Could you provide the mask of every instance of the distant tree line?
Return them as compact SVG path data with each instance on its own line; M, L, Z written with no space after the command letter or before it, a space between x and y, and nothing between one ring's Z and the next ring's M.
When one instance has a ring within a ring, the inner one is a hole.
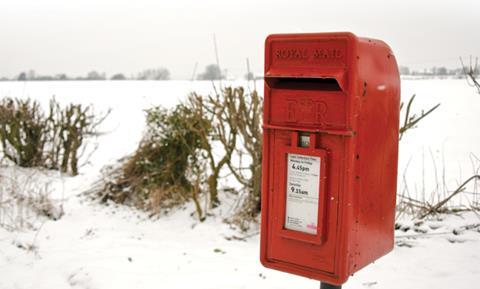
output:
M58 81L105 80L114 80L118 81L125 80L170 80L170 71L166 68L154 68L146 69L134 75L127 76L122 73L116 73L107 78L106 73L93 70L89 72L84 76L79 76L73 77L63 73L52 75L44 75L38 74L33 70L22 72L14 78L0 77L0 81ZM443 66L436 66L429 68L425 68L422 70L412 69L407 66L399 66L399 71L401 75L414 76L453 76L462 77L466 75L463 67L450 69ZM221 70L219 66L215 64L210 64L205 67L203 72L194 75L191 79L204 80L221 80L227 78L227 70ZM247 80L261 79L261 76L256 76L250 71L243 76ZM477 66L472 72L472 75L480 75L480 70Z
M465 75L464 70L462 67L457 68L449 69L443 66L438 67L436 66L430 68L426 68L422 70L413 70L406 66L399 66L399 71L401 75L422 76L455 76L462 77ZM477 67L475 72L474 70L474 74L479 74L480 72L478 68Z
M89 80L87 81L96 80L170 80L170 73L168 69L164 68L154 68L150 69L146 69L135 75L128 77L122 73L117 73L108 78L106 73L93 70L89 72L84 76L70 76L64 73L61 73L53 75L44 75L38 74L33 70L25 71L20 73L14 78L1 77L0 81L46 81L78 81Z
M35 70L24 71L20 73L15 77L11 78L4 77L0 77L0 81L59 81L106 80L170 80L171 78L170 71L166 68L161 67L159 68L152 68L146 69L134 75L127 76L123 73L116 73L108 77L106 73L93 70L89 72L84 76L70 76L64 73L61 73L53 75L45 75L36 73ZM191 79L204 80L219 80L226 79L227 71L225 70L222 71L218 65L214 64L208 64L205 68L203 72L196 75ZM258 79L250 72L244 77L249 80Z

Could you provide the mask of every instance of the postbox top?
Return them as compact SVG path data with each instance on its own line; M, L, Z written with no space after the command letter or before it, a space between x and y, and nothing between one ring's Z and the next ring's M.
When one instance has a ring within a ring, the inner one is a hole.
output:
M355 61L360 57L359 46L375 46L383 49L385 56L393 54L389 46L381 40L366 38L361 38L350 32L332 32L330 33L312 33L290 34L274 34L270 35L266 38L265 49L265 78L272 78L293 77L298 78L335 78L341 87L346 90L349 76L357 70L358 61Z

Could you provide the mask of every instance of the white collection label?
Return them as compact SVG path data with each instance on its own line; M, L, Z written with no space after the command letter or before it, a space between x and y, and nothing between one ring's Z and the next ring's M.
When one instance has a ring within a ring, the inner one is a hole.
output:
M299 231L311 234L317 234L319 198L320 170L320 166L321 158L319 157L294 154L288 154L287 169L286 204L286 209L285 228L292 230Z

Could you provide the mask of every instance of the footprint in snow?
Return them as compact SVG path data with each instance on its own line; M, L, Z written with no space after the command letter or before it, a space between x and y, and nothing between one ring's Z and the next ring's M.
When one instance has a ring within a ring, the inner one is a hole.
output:
M366 282L361 284L366 287L371 287L377 284L379 282L374 281L372 282Z
M86 289L94 289L93 280L89 273L84 270L83 268L79 268L78 270L70 274L67 279L68 284L73 288Z

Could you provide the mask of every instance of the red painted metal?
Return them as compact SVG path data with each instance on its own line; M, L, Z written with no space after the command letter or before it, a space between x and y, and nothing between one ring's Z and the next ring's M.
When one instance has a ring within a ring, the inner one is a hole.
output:
M313 34L287 34L271 35L266 39L265 52L265 83L261 247L261 263L267 267L337 285L343 284L352 274L392 250L393 246L394 220L397 172L400 81L396 60L390 48L382 41L357 37L350 33L317 33ZM319 186L318 223L316 235L285 229L287 158L288 153L319 157L321 161ZM310 139L309 148L299 145L299 135L308 135Z

